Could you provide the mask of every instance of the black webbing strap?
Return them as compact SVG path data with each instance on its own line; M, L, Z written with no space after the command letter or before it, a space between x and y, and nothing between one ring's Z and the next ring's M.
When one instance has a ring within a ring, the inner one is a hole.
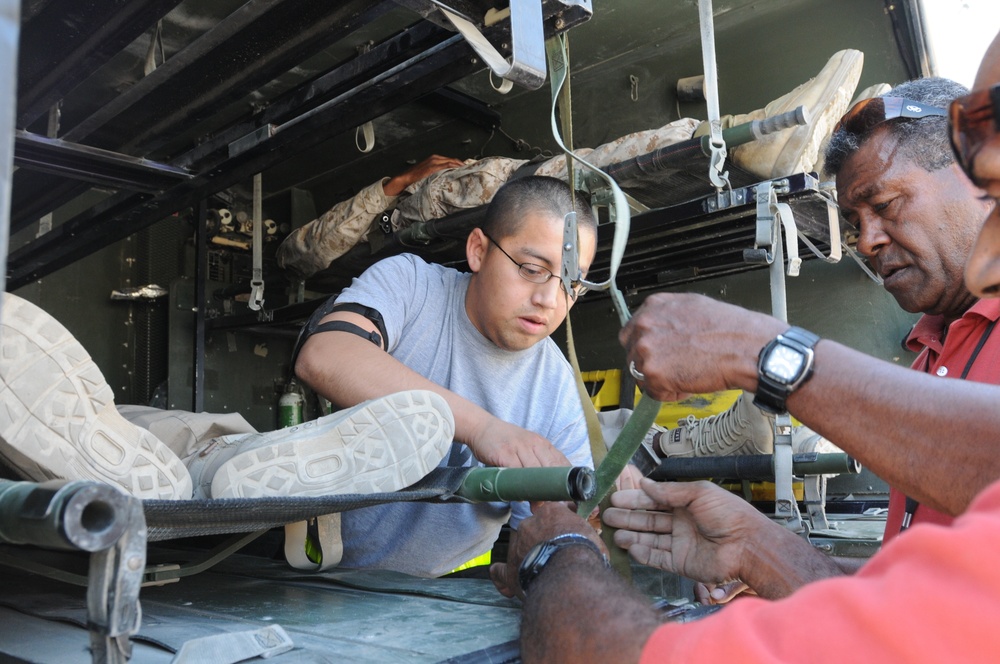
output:
M389 342L383 318L379 310L356 303L336 303L336 296L332 296L315 310L301 330L297 339L291 358L291 366L294 367L302 347L308 338L317 332L330 331L344 331L356 334L371 341L381 348L388 348ZM369 333L359 326L343 321L319 322L329 314L339 311L345 311L358 314L366 318L376 326L378 333Z
M446 502L462 499L455 498L470 468L438 468L434 469L420 481L402 490L390 493L330 495L313 497L298 496L193 500L144 500L143 505L148 531L148 541L157 541L212 534L227 534L258 531L327 514L346 511L374 505L403 502Z
M960 377L962 380L966 379L979 354L997 323L997 320L993 320L989 324L980 338L967 363ZM909 528L915 513L919 505L919 501L907 496L905 500L904 514L900 530L900 534Z
M330 331L343 331L353 334L370 341L380 348L382 348L382 339L378 333L374 331L368 331L356 324L346 321L336 320L338 321L330 321L321 324L314 329L312 334Z

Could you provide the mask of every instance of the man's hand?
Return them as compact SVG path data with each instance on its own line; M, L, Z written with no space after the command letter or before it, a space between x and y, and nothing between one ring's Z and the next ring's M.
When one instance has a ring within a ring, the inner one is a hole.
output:
M521 561L535 544L565 533L579 533L587 537L606 553L606 548L595 530L583 519L576 515L574 506L568 503L555 502L532 503L532 516L521 522L517 530L512 534L506 563L493 563L490 568L491 578L499 591L507 597L523 596L518 580L518 572Z
M756 361L760 348L789 326L776 319L699 295L662 293L649 296L620 334L619 338L636 370L644 374L643 390L660 401L678 401L690 394L736 388L752 391L756 390Z
M386 196L391 197L397 196L410 185L438 171L450 168L456 168L466 165L462 160L436 155L432 155L402 173L391 178L383 186L383 190Z
M477 431L472 440L467 443L474 456L481 462L489 466L520 468L524 467L547 467L572 465L565 455L553 446L551 442L540 435L491 416Z
M755 544L757 532L776 527L745 501L708 482L658 483L644 478L640 490L622 491L612 494L612 506L604 513L604 523L618 529L614 537L616 544L628 550L631 556L641 563L657 567L703 582L716 584L740 578L746 547Z

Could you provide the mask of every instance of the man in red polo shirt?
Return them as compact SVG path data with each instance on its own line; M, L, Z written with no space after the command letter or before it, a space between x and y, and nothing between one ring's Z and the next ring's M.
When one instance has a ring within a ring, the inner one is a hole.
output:
M956 165L946 129L947 118L924 105L941 109L967 92L961 85L944 79L933 78L907 82L886 93L883 97L907 100L902 104L923 107L918 118L899 117L886 121L863 101L847 113L832 137L827 152L827 170L836 175L841 215L859 231L858 250L867 256L889 291L905 311L924 313L905 343L910 350L921 353L911 368L938 376L1000 384L1000 333L991 334L1000 313L1000 300L979 300L966 289L962 272L989 204L978 198L982 194L970 184ZM919 504L892 488L884 541L888 541L916 522L951 523L951 516Z

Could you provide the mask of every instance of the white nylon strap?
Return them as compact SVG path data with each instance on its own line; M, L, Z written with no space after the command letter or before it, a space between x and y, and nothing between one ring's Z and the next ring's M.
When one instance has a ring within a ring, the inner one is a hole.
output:
M236 632L228 632L186 641L172 660L172 664L233 664L258 657L266 658L292 650L295 645L285 630L278 625L271 625L255 630Z
M729 186L728 173L723 171L727 154L726 145L722 135L719 105L714 32L713 5L711 0L699 0L699 14L705 85L704 85L710 131L710 156L709 177L713 185L719 190Z
M318 563L314 562L307 556L305 547L308 534L308 523L303 521L285 525L285 557L290 566L296 569L315 572L327 570L337 566L343 557L343 543L341 531L341 513L335 513L316 517L317 529L319 541L315 543L319 546L322 553L322 561Z
M253 217L252 221L253 237L253 260L251 286L251 292L248 306L251 310L258 311L262 308L264 300L264 283L262 273L262 248L263 236L262 227L263 223L262 212L262 174L256 173L253 180Z
M374 127L372 121L369 121L356 128L355 139L356 146L360 152L365 153L371 152L375 145L375 138ZM364 143L363 146L359 140L359 134L363 135Z

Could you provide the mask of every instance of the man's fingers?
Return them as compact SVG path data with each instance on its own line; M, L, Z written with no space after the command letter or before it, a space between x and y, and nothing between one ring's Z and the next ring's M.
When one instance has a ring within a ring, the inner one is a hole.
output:
M615 528L647 532L668 533L672 531L673 518L671 514L657 511L648 511L614 508L609 508L604 511L603 519L606 524Z
M676 572L673 566L673 559L670 551L640 543L636 543L628 548L629 555L635 560L641 564L673 572Z
M671 551L672 547L672 536L669 534L663 534L625 530L617 530L614 535L614 543L621 548L628 549L635 546L640 546L659 549L666 551Z
M641 487L643 480L640 480L640 489L635 489L618 491L612 494L611 499L611 503L614 507L632 510L648 510L657 509L658 505Z

